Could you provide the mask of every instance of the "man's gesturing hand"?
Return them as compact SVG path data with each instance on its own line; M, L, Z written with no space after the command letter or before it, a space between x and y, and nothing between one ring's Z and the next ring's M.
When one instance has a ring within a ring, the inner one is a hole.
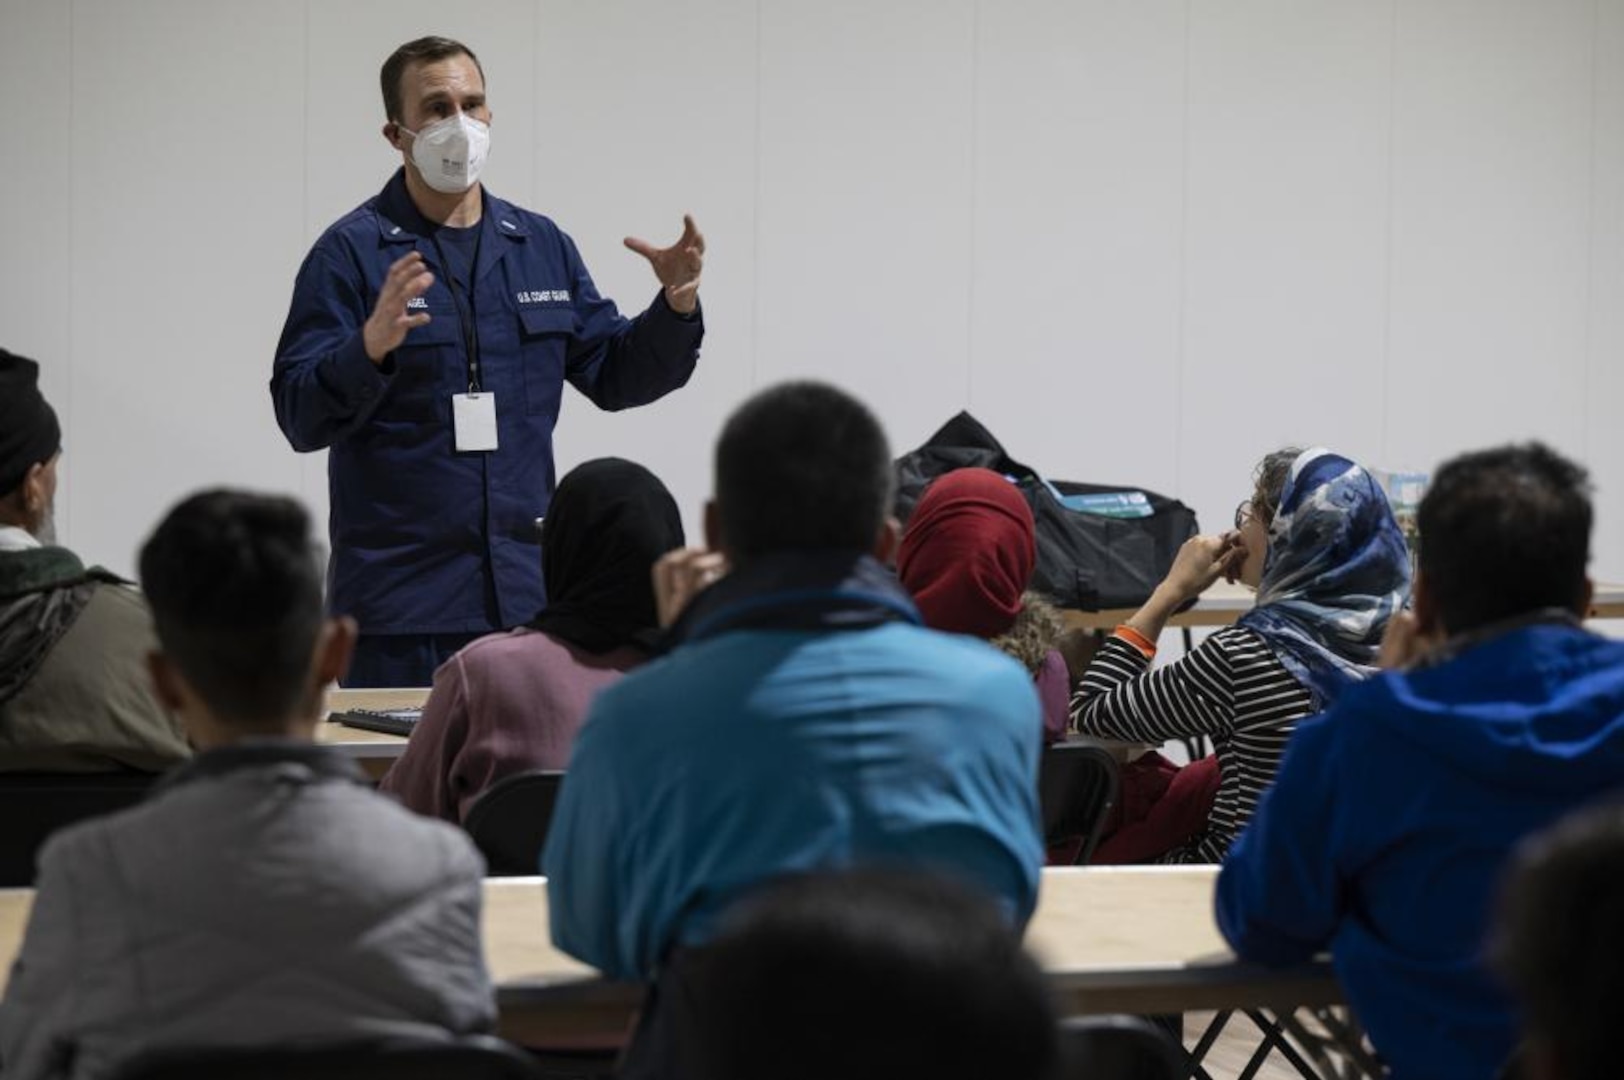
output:
M425 312L409 313L407 305L412 300L423 295L433 283L435 276L426 268L421 253L413 251L394 262L389 269L374 309L363 327L363 342L366 354L375 365L381 364L388 355L402 343L410 329L428 323L431 317Z
M690 215L684 215L684 231L678 241L670 247L657 248L645 240L628 236L624 241L626 247L647 259L664 289L668 305L679 314L689 314L695 311L705 249L705 241Z

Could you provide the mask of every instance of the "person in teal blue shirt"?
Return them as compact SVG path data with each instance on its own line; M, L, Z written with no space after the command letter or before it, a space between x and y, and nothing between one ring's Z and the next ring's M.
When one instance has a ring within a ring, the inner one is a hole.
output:
M560 948L617 979L651 980L672 950L705 942L731 904L767 880L784 873L853 865L918 866L952 875L993 899L1017 928L1033 914L1044 853L1036 792L1041 730L1039 701L1025 668L980 640L930 631L885 564L895 546L890 455L880 424L859 402L825 384L793 383L766 390L729 419L716 450L716 498L706 510L706 534L718 553L680 552L658 568L664 613L681 606L665 655L599 695L578 738L543 856L553 939ZM720 570L726 573L685 601L687 594Z

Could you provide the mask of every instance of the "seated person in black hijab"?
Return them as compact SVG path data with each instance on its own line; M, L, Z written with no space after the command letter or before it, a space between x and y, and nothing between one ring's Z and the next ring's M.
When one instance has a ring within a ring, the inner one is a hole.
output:
M379 786L419 813L461 822L476 796L505 776L531 769L563 769L595 693L647 658L658 632L650 569L658 557L685 544L681 520L673 498L658 478L638 464L607 457L584 463L565 476L556 490L542 528L542 559L548 605L529 626L487 636L465 647L435 673L433 690L405 751Z

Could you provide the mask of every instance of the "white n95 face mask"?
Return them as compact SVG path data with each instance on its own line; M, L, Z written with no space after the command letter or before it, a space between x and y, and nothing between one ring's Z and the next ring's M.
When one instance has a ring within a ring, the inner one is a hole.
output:
M456 114L424 127L420 132L412 132L401 125L400 130L413 136L412 159L427 184L436 191L448 194L459 194L466 191L477 182L488 154L489 144L489 125L464 114Z

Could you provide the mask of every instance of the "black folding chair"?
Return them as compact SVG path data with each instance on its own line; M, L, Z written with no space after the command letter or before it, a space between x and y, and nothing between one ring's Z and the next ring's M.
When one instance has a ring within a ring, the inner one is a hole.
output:
M1074 865L1086 864L1096 848L1105 819L1118 798L1120 775L1116 760L1103 748L1088 743L1058 743L1046 748L1041 759L1038 783L1045 842L1050 847L1063 843L1077 843Z
M0 887L17 887L34 885L37 852L48 837L58 829L80 821L122 810L140 802L157 778L155 774L131 771L84 774L52 773L0 773Z
M441 1041L406 1041L349 1043L321 1046L286 1046L230 1048L170 1048L143 1053L115 1071L112 1080L540 1080L545 1074L525 1052L499 1039L486 1036L465 1036Z
M546 837L564 774L555 770L534 770L505 777L476 798L464 821L464 827L486 858L489 876L521 876L538 874Z
M1060 1023L1063 1080L1181 1080L1186 1074L1183 1050L1167 1034L1143 1018L1123 1015L1068 1017Z

